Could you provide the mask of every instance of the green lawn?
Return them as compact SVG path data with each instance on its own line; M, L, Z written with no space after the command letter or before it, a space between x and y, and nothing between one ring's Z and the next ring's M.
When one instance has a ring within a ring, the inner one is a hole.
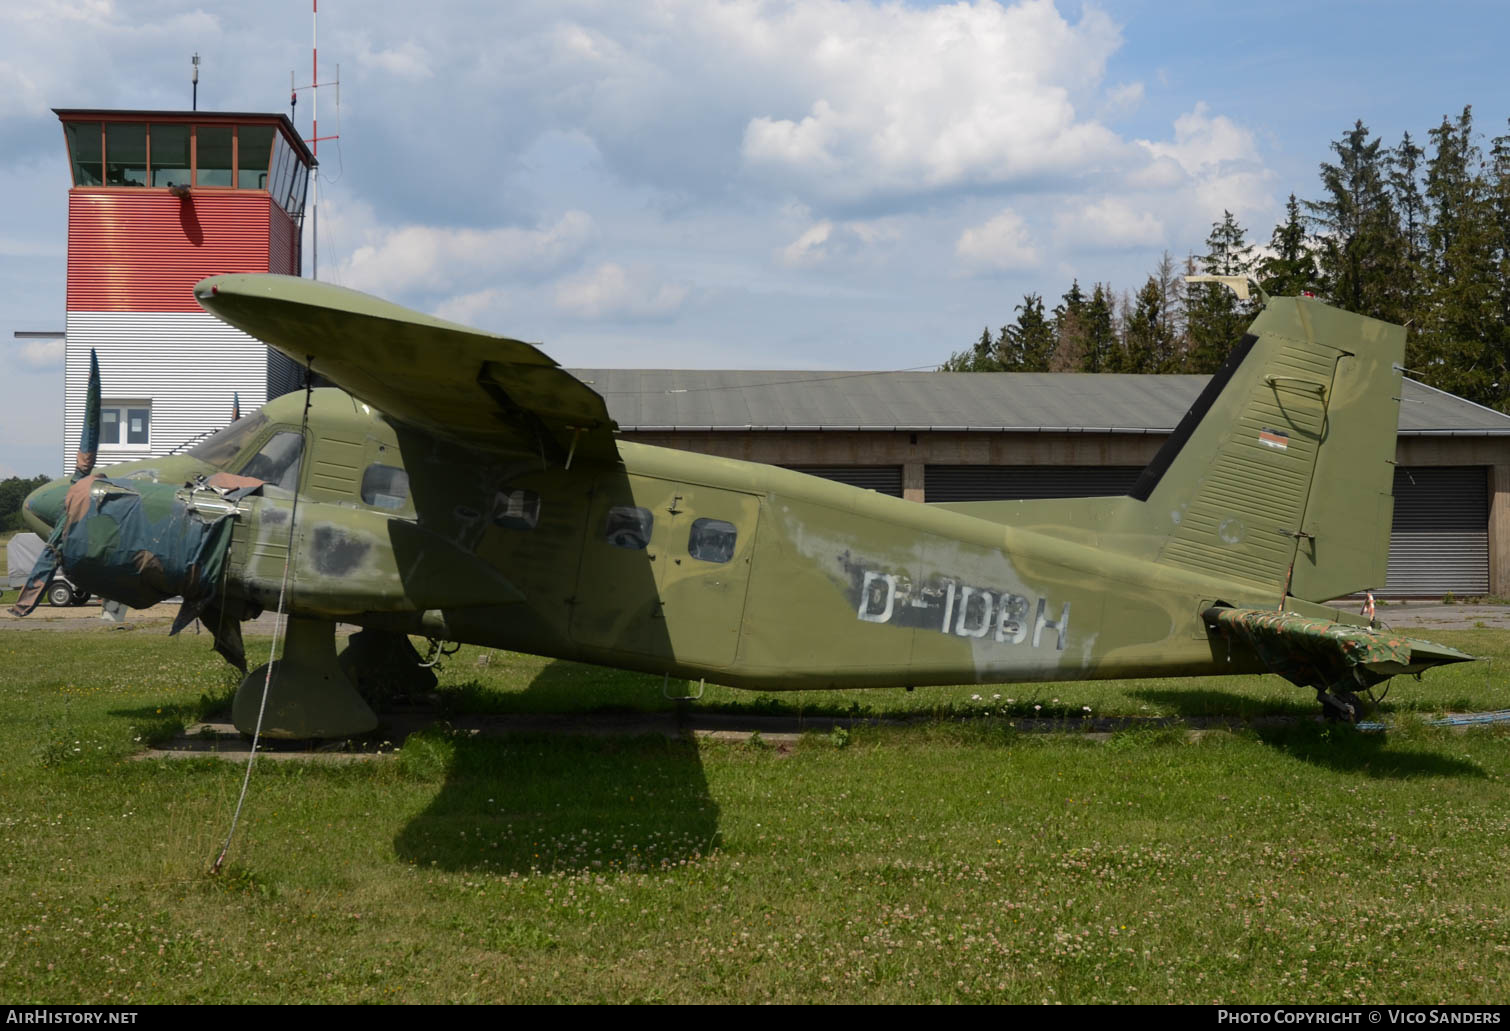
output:
M1077 734L1023 734L1011 725L1038 705L1071 719L1087 704L1098 715L1311 713L1315 703L1276 677L766 696L708 688L701 707L938 717L803 738L798 746L563 736L469 737L433 730L404 742L395 756L356 765L261 762L227 871L207 877L239 788L242 769L212 760L135 762L129 756L223 700L233 682L203 638L124 631L0 632L0 995L13 1002L534 1001L1503 1001L1510 989L1509 735L1499 728L1456 732L1424 725L1423 715L1445 709L1509 709L1504 634L1480 630L1437 634L1442 641L1495 659L1399 683L1386 703L1387 737L1300 721L1284 727L1188 735L1181 729L1124 731L1099 744ZM450 713L663 708L660 680L468 648L447 662L440 695Z

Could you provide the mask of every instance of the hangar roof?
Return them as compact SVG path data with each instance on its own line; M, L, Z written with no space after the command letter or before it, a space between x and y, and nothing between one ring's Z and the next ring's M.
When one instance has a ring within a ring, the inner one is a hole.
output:
M603 395L612 416L624 431L933 431L1164 434L1171 432L1207 381L1208 376L1100 374L591 369L571 371ZM1406 436L1441 435L1477 436L1510 435L1510 416L1406 378L1398 432Z

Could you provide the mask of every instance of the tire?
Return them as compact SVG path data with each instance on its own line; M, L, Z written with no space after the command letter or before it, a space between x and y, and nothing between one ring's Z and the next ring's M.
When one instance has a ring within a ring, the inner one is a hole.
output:
M57 607L65 607L74 604L74 590L66 583L56 581L47 588L47 596L50 604Z

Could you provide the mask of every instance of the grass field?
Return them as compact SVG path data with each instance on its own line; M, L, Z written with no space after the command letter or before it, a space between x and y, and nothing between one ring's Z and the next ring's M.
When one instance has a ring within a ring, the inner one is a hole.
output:
M360 764L260 763L228 869L208 877L240 785L241 769L215 760L136 762L130 756L225 700L233 680L202 638L127 631L0 632L0 994L10 1002L433 1001L1159 1001L1502 1002L1510 991L1510 734L1493 728L1457 732L1425 725L1430 712L1510 708L1510 644L1499 631L1438 633L1442 641L1492 658L1397 684L1386 706L1387 736L1309 722L1239 731L1125 730L1097 743L1078 733L1023 733L1015 724L1030 716L1082 717L1311 714L1315 702L1273 677L762 696L710 687L699 708L918 717L906 724L807 735L793 748L656 738L468 737L433 729L407 740L394 756ZM448 713L664 709L659 679L468 648L449 661L439 694Z

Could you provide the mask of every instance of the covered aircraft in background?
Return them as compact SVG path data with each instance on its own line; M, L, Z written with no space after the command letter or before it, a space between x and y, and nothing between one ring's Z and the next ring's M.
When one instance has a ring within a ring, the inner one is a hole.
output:
M239 623L266 609L290 614L288 646L274 667L263 732L290 738L359 735L378 724L357 686L418 660L406 635L476 644L764 690L881 687L1273 672L1314 691L1331 717L1355 720L1362 692L1392 676L1472 658L1453 649L1396 637L1320 604L1384 581L1404 329L1301 298L1272 298L1127 497L921 505L783 469L620 441L601 397L530 344L459 326L336 286L280 276L230 274L197 285L201 305L340 386L281 397L179 456L128 463L97 474L85 455L74 478L42 487L25 502L25 519L52 539L18 607L33 605L56 568L89 591L140 606L182 593L178 628L199 617L224 655L245 669ZM243 680L232 710L238 728L252 731L266 679L260 669ZM366 628L338 659L334 631L338 620Z

